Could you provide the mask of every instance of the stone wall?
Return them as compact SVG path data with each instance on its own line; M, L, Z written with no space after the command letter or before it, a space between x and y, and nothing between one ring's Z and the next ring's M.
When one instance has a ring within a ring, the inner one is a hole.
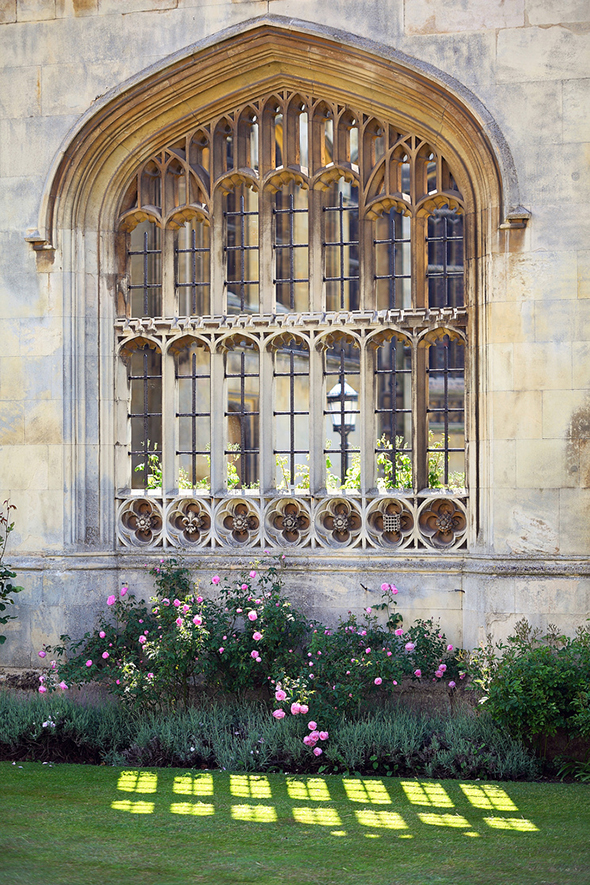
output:
M485 290L478 322L477 421L479 444L471 443L470 457L477 460L477 487L470 490L476 514L469 552L437 556L309 555L287 560L287 583L315 614L330 619L367 600L360 583L376 589L383 579L397 582L401 609L412 616L437 615L454 642L474 645L488 630L504 637L523 614L540 626L553 622L570 631L590 614L590 222L587 209L590 194L588 101L590 34L587 4L579 0L404 0L335 0L330 4L305 0L0 0L0 501L7 497L18 507L8 555L25 587L1 654L3 663L29 667L40 644L65 631L74 634L91 625L96 611L122 579L149 593L144 564L155 557L117 553L89 534L81 543L72 527L79 515L64 505L72 477L99 491L86 501L85 508L103 514L109 486L90 476L92 460L81 453L68 404L76 360L87 359L87 372L96 371L95 358L70 349L67 335L83 334L86 322L70 301L70 250L81 248L75 239L44 250L44 232L39 229L43 195L71 130L125 82L190 46L229 28L247 28L258 16L288 29L348 33L352 39L371 41L465 95L465 101L488 111L490 132L498 132L514 162L512 189L531 216L526 226L496 232L485 256ZM216 570L240 567L239 557L208 554L197 567L205 584ZM88 412L85 446L97 448L103 443ZM83 385L73 393L79 403L86 397ZM93 273L86 271L90 299Z

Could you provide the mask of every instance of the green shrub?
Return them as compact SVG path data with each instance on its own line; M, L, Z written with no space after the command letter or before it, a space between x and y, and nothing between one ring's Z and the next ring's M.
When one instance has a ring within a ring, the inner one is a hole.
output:
M492 717L507 728L513 736L530 739L540 749L542 740L562 728L571 734L590 736L590 627L580 628L572 639L561 635L552 627L545 635L531 628L527 621L523 620L517 626L514 634L505 643L491 644L470 655L470 671L473 677L473 684L483 690L484 696L481 701Z

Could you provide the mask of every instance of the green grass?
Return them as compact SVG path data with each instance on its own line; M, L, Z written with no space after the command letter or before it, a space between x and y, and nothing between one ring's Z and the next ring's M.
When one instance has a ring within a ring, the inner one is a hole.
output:
M590 791L586 785L380 778L306 777L198 772L174 769L124 769L111 767L0 763L0 885L190 885L197 882L224 885L432 885L587 885L590 881Z

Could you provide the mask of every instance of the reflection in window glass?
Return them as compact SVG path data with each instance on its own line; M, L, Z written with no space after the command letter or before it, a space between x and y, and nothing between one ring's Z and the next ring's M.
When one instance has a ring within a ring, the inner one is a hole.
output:
M460 307L464 305L463 250L463 216L445 206L435 210L428 220L428 288L430 308L451 307Z
M199 221L194 219L186 224L176 233L176 286L178 294L178 307L180 316L210 315L210 227Z
M329 187L324 196L324 279L326 286L326 310L357 310L359 305L359 228L358 187L341 179Z
M276 308L278 312L301 312L309 309L308 242L308 192L292 182L288 187L279 190L274 197L273 213L274 221L275 282Z
M161 230L152 222L146 221L137 225L130 234L129 257L129 285L131 308L131 315L135 317L152 317L161 316L162 309L161 304L162 281L161 270Z
M259 277L258 194L242 185L224 198L227 310L228 314L253 313L259 310Z
M412 415L411 392L411 347L394 338L390 341L385 341L377 348L375 372L376 384L376 460L378 476L377 485L381 491L394 488L412 488Z
M465 488L465 395L464 344L459 341L451 341L447 335L429 347L428 363L428 406L427 410L428 430L428 462L429 488Z
M393 208L375 220L375 270L377 310L383 310L409 308L411 304L411 261L410 218Z
M161 464L162 440L162 388L161 353L146 345L132 352L129 359L128 368L129 397L129 417L131 428L131 488L157 489L162 487Z
M324 407L326 443L324 451L326 458L326 485L329 490L341 487L351 489L360 489L360 415L359 402L360 380L360 351L355 347L350 339L342 339L324 351L324 367L326 390L326 403Z
M274 410L275 430L276 485L277 489L302 488L309 488L309 353L307 343L298 339L274 352Z
M227 389L226 422L226 433L227 445L225 451L228 489L240 488L247 489L257 488L259 483L259 354L252 348L243 346L230 351L225 355L225 374Z
M178 427L178 475L177 480L179 488L194 488L209 489L210 482L210 357L205 347L198 342L191 342L176 354L176 372L178 399L177 411Z

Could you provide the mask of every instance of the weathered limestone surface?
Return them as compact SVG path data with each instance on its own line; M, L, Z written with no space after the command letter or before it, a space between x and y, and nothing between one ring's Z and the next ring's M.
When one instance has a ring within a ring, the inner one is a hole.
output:
M126 579L147 595L151 585L143 565L154 556L137 557L98 549L92 535L70 544L72 516L63 505L72 474L96 488L86 503L87 523L99 527L110 484L91 477L92 452L101 444L98 414L90 409L82 445L65 404L77 361L83 360L89 378L110 349L109 335L96 333L95 350L84 354L69 350L72 324L81 336L85 322L70 301L71 278L63 257L83 244L62 234L53 251L34 251L24 238L38 229L40 200L56 154L68 144L68 132L112 89L194 43L233 26L245 26L257 16L283 16L283 27L299 29L298 21L380 44L438 77L454 79L456 93L467 87L502 135L513 158L522 205L532 214L526 228L501 232L495 226L485 248L487 286L480 296L477 390L473 391L480 438L470 454L480 462L477 518L469 553L445 557L310 556L287 558L287 584L314 614L331 620L366 602L359 580L376 589L383 579L397 582L401 609L411 617L439 616L453 642L474 645L490 631L504 638L523 615L540 627L552 622L569 631L589 616L590 598L590 177L590 20L586 0L365 0L324 3L307 0L0 0L0 501L9 496L18 507L9 556L27 590L18 597L18 620L9 624L9 641L1 648L2 663L29 667L40 644L90 628L107 595ZM201 579L207 584L213 571L238 566L239 556L202 556ZM97 284L91 269L79 268L92 304ZM99 252L99 238L87 232L86 257ZM82 383L74 393L80 401L89 395ZM112 409L108 392L102 409Z

